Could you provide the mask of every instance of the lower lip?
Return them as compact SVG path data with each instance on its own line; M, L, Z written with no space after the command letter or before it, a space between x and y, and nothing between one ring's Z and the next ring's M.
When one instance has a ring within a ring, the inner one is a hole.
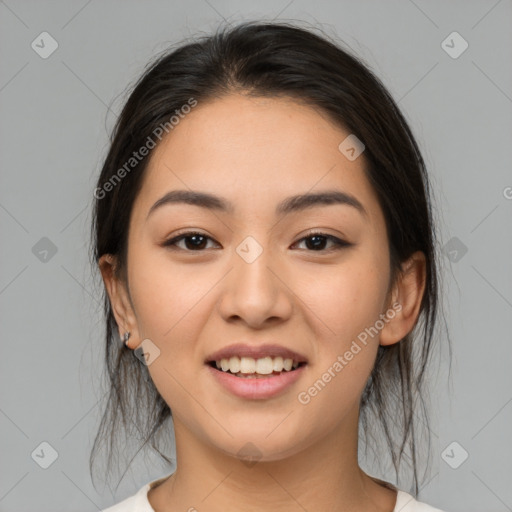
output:
M292 371L284 371L277 375L266 377L250 378L238 377L228 372L224 372L207 365L208 369L216 380L226 389L233 394L239 397L247 399L265 399L273 397L283 392L290 387L300 378L306 365L301 366Z

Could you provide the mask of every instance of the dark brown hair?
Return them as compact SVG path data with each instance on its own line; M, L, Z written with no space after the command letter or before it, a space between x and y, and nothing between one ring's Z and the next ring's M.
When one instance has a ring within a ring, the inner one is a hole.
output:
M431 355L439 306L437 246L432 213L429 180L420 150L399 108L378 78L357 58L339 44L308 30L286 23L246 22L233 27L219 28L215 34L197 39L167 51L150 64L134 87L115 126L110 146L96 187L92 232L92 264L96 267L100 257L106 253L118 256L119 275L125 278L128 231L131 211L151 154L126 166L135 151L144 146L173 115L192 98L199 104L235 92L256 96L291 97L311 105L362 141L365 145L364 158L366 175L377 195L387 226L392 280L398 276L403 262L416 251L422 251L426 258L426 285L418 321L412 332L398 343L379 347L374 367L361 398L360 428L366 445L378 438L383 435L398 479L399 467L405 458L412 469L414 495L418 493L417 431L428 424L425 388L425 372ZM171 416L171 411L154 386L146 368L120 340L108 296L104 290L106 372L108 383L108 402L91 452L90 469L102 444L106 444L108 459L107 477L110 473L112 458L118 456L119 436L122 427L128 439L137 439L140 443L139 450L149 444L169 463L173 463L160 449L158 438Z

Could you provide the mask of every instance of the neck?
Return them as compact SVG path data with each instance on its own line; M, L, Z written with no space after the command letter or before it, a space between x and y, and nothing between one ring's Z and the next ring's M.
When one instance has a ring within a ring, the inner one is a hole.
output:
M228 455L200 441L178 420L174 419L177 460L177 469L172 476L148 493L150 503L156 512L169 512L177 510L205 510L215 512L279 510L283 512L302 510L313 511L317 510L328 511L359 512L370 510L377 512L393 512L396 500L396 492L384 487L363 472L358 465L357 446L357 413L355 417L355 428L337 430L294 455L275 461L244 461Z

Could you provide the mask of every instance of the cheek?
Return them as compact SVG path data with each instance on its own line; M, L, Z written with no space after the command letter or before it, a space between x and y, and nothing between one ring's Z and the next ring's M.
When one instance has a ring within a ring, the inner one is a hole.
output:
M201 347L197 342L211 314L211 304L209 300L213 286L219 279L213 267L206 265L176 264L165 252L158 249L146 249L139 247L130 256L129 277L130 289L141 337L150 339L160 351L158 356L148 368L152 379L159 392L170 407L179 410L190 406L190 395L184 392L183 384L192 393L198 369L198 363L203 356L199 351Z
M159 355L147 368L155 386L175 415L189 410L195 406L191 396L200 396L200 389L196 389L195 382L197 372L198 350L197 341L200 337L202 328L208 317L206 304L207 294L215 280L212 276L212 269L204 271L204 275L193 268L171 262L164 251L138 248L131 253L129 280L131 293L137 318L141 339L148 338L155 344L159 351ZM200 415L200 410L191 416Z
M304 311L310 311L310 322L317 326L315 330L319 340L328 339L331 349L342 350L368 328L374 325L378 319L384 304L387 288L387 276L382 267L370 256L359 253L339 266L319 266L315 269L314 278L310 279L301 278L298 282L298 289L294 290L307 307ZM332 353L329 347L319 347L322 349Z
M315 279L308 282L304 280L301 284L299 296L308 307L304 309L308 316L308 321L315 334L315 361L309 366L310 378L301 403L307 402L316 403L311 408L327 411L334 422L340 410L356 404L373 367L379 343L379 331L375 326L381 315L387 289L387 277L381 265L377 264L373 258L360 253L340 267L320 268L315 271ZM331 409L328 404L338 404L342 409Z
M175 344L170 342L177 339L194 338L194 329L201 325L195 317L193 322L189 320L201 313L203 301L215 280L212 276L212 270L197 271L198 266L191 265L187 266L174 263L166 256L165 251L157 250L141 250L133 252L130 278L130 288L139 324L144 328L144 336L166 345L166 350Z

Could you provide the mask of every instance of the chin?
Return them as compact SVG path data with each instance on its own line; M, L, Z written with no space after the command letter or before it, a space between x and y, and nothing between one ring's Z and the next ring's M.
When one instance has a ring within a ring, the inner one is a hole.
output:
M296 445L284 446L283 444L273 443L269 446L268 440L240 440L239 445L234 442L233 446L228 447L224 447L223 452L229 456L237 459L244 463L249 467L256 462L271 462L283 460L301 451L300 447Z
M263 428L257 428L253 427L245 430L232 430L233 437L229 437L223 436L223 440L210 438L209 442L218 450L229 456L246 462L249 467L252 462L269 462L282 460L295 455L309 446L311 437L297 429L285 429L278 431L281 427L277 430L274 423L273 429ZM235 432L241 432L237 435Z

